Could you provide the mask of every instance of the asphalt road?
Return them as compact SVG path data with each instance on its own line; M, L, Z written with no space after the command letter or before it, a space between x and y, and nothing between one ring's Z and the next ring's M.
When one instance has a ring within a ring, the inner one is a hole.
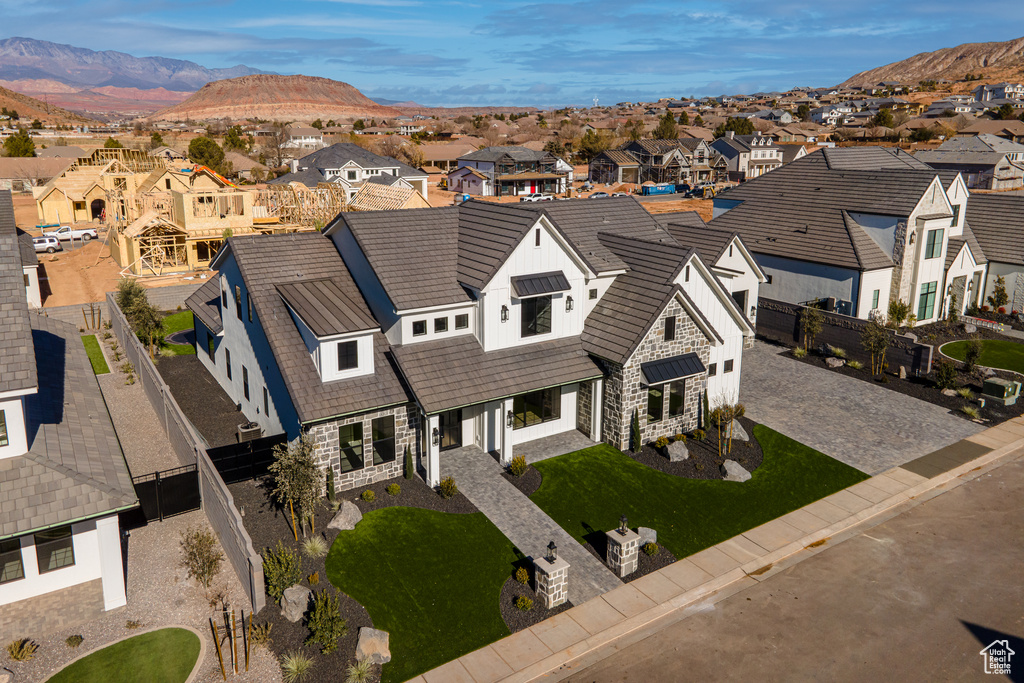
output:
M627 647L566 680L578 683L713 681L1024 681L1024 458L1017 459L790 568L701 612ZM994 641L1008 638L1015 655L1011 659L1012 676L985 675L981 650Z

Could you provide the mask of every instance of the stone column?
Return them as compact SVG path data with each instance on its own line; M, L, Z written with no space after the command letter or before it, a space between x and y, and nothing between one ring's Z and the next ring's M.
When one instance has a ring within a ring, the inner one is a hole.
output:
M546 609L550 609L564 603L567 599L567 576L570 565L567 561L559 557L552 562L545 558L534 559L537 592L541 598Z
M636 571L638 564L638 555L640 536L632 530L627 530L624 535L617 530L606 532L607 544L607 562L610 569L618 576L622 578Z

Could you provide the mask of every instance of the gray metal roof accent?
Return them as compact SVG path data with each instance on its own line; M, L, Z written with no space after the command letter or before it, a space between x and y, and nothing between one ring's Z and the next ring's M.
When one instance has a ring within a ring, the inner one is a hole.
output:
M2 344L0 351L0 392L27 390L38 386L36 366L23 273L21 246L15 222L11 190L1 190L0 195L0 340Z
M277 285L277 290L288 305L313 332L319 338L340 334L369 330L379 329L379 325L367 311L361 298L354 302L332 278L300 281Z
M221 301L221 290L218 278L211 278L185 299L185 304L212 334L219 335L223 330L220 305Z
M18 227L17 232L21 262L23 266L33 267L38 266L38 256L36 254L32 236L19 228Z
M648 385L655 385L705 373L706 368L696 353L687 353L680 355L641 364L641 370Z
M523 298L543 295L563 291L571 290L570 284L562 271L555 271L528 276L515 276L511 278L511 284L518 298Z
M1024 263L1024 197L1005 194L972 194L967 201L966 217L971 233L989 261L1019 265Z
M137 502L129 471L103 398L77 329L72 325L42 316L33 316L31 334L37 357L37 370L40 380L39 392L25 398L29 451L25 455L0 460L0 538L25 534L39 529L97 516L134 506Z
M530 344L486 353L473 335L464 335L450 339L397 346L392 350L403 374L421 406L428 414L507 397L534 390L577 382L602 376L602 372L586 352L579 339L574 337Z

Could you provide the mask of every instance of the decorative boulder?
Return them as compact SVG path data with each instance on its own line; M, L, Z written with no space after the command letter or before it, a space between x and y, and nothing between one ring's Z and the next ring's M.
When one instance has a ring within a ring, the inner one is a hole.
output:
M311 590L304 586L297 584L286 589L283 594L281 601L281 606L282 616L292 622L296 622L300 620L307 610L311 594Z
M369 660L374 664L380 665L391 661L391 656L389 648L389 633L385 631L362 626L359 630L355 656L357 661Z
M362 518L362 514L354 503L346 500L342 504L339 510L329 523L326 528L341 531L352 530Z
M977 332L977 326L972 324L964 324L964 332L968 334L972 334Z
M731 460L726 460L721 467L725 482L726 481L744 482L751 479L751 474L735 461Z
M902 335L912 341L916 342L918 339L917 335L913 333L909 332L906 332Z
M688 459L689 455L687 445L682 441L674 441L667 446L665 450L668 458L670 462L680 462Z
M946 396L953 397L957 395L955 390L951 389L944 389L940 392Z
M637 531L640 537L640 545L641 547L649 543L657 543L657 531L651 528L645 527L638 527Z
M845 365L845 361L846 360L834 357L830 357L825 360L827 366L831 368L837 368L841 367Z
M983 376L988 377L992 377L996 375L995 371L991 368L983 368L981 372Z
M734 440L745 441L749 441L749 436L738 420L734 419L732 423L732 437Z
M899 378L904 380L907 379L907 372L906 367L901 365L899 368Z

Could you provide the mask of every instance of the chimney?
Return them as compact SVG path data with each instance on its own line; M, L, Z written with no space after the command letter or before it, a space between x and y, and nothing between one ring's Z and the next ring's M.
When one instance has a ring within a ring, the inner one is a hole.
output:
M734 131L731 130L726 132L726 136L731 139L733 139L735 135L735 131Z

